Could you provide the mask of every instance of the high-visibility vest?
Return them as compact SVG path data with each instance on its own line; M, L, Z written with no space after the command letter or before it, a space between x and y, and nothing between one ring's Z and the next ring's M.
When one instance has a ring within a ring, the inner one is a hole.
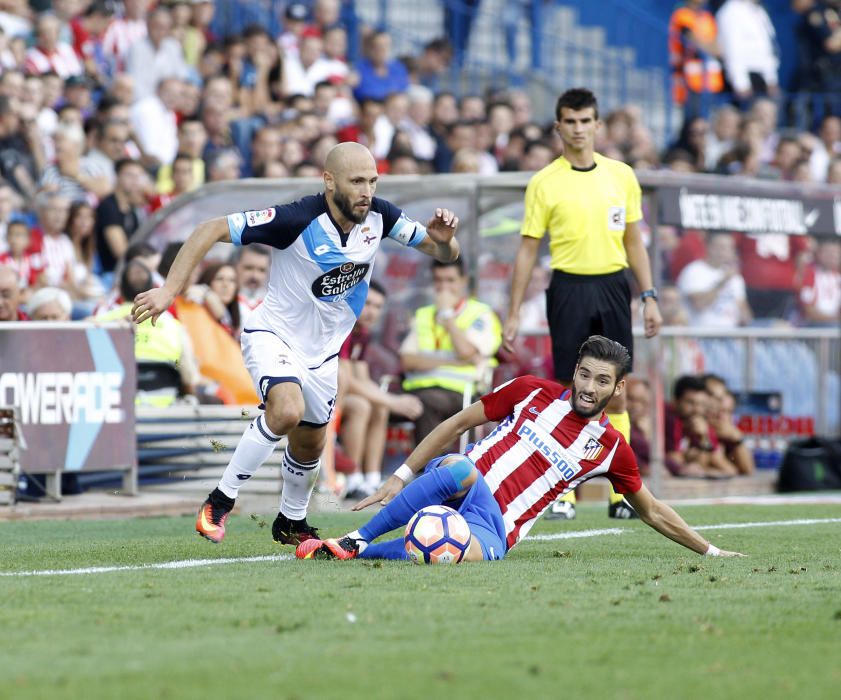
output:
M176 367L183 353L183 342L180 322L166 310L158 318L154 326L149 319L135 327L135 360L168 363ZM175 389L164 388L152 391L138 392L135 404L158 407L170 406L175 400L177 393ZM128 301L115 309L96 316L96 321L105 321L129 318L133 304Z
M407 372L402 388L407 391L424 388L435 387L442 388L461 393L467 388L474 389L478 375L478 367L474 365L445 364L433 369ZM415 316L417 341L419 354L436 357L442 360L457 360L458 357L448 331L436 322L436 306L430 305L417 310ZM466 331L482 316L487 315L492 319L497 336L501 339L501 323L488 305L473 299L468 299L460 313L454 319L455 325L460 329ZM499 364L491 357L487 365L493 367Z
M686 47L682 35L685 30L706 42L713 42L718 34L714 16L706 10L697 11L687 7L681 7L674 12L669 22L669 45L670 63L673 69L673 99L679 104L684 104L689 91L697 93L707 92L718 93L724 89L724 78L721 64L716 58L706 55L699 51Z

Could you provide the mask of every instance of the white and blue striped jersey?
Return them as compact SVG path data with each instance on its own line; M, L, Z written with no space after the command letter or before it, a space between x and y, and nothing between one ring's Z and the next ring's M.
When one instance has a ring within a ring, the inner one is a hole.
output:
M380 241L386 236L406 246L415 247L427 236L425 227L409 218L398 208L385 200L374 197L367 218L346 234L331 217L324 193L266 209L231 214L227 218L231 239L235 245L262 243L272 247L272 261L268 290L263 302L244 320L243 333L268 331L278 336L313 369L337 354L364 306Z

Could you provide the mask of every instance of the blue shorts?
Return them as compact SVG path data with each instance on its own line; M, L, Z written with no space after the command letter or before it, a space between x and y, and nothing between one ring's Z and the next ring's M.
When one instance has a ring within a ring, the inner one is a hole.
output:
M507 551L505 527L501 511L482 475L480 473L476 482L462 498L443 503L458 511L465 519L469 526L472 534L480 543L485 560L498 560L503 558ZM442 460L452 455L443 455L432 460L426 465L425 471L439 467ZM454 455L462 457L465 455Z

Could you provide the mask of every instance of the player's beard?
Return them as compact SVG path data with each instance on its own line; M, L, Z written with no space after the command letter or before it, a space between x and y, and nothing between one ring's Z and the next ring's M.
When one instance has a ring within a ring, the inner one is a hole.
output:
M602 413L612 397L612 395L610 395L601 401L594 403L592 408L588 408L582 409L578 404L578 394L573 383L571 390L571 396L573 409L576 414L583 418L590 419Z
M357 224L363 223L370 209L370 205L365 207L363 212L360 214L355 211L349 197L342 192L337 188L333 196L333 200L339 210L345 218Z

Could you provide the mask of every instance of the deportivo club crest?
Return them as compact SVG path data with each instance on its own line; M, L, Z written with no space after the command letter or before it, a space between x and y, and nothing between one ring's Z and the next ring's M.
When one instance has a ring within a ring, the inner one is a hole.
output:
M588 440L583 449L582 459L586 461L592 461L598 458L603 449L603 445L597 440L591 437Z

